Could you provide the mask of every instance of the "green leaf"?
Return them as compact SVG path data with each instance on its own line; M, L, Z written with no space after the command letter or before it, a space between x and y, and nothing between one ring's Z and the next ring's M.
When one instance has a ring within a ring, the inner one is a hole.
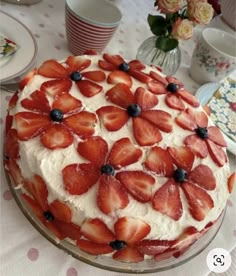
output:
M166 52L168 52L168 51L172 50L178 46L178 40L173 38L167 37L158 37L156 41L156 46L157 48L162 50Z
M166 33L167 23L164 17L163 17L159 15L150 15L149 13L148 18L148 23L153 34L159 36L164 35Z

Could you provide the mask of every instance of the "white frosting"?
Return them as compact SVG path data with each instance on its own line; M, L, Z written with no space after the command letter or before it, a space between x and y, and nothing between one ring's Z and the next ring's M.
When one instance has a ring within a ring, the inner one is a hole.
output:
M46 183L49 192L48 199L49 203L56 199L66 201L72 211L72 221L80 225L85 218L92 218L96 217L101 218L112 230L114 223L118 217L127 216L133 216L145 220L151 227L151 231L147 238L158 239L173 239L180 235L184 228L190 226L194 226L199 230L203 229L208 222L216 220L225 206L228 197L227 180L229 172L228 162L223 168L217 166L209 156L204 159L195 158L193 168L200 163L208 165L212 170L217 182L216 190L208 191L214 202L214 208L211 209L203 221L198 221L194 220L188 210L188 204L181 189L180 193L183 206L183 215L177 222L167 216L160 213L152 208L151 202L145 203L139 202L129 195L129 203L126 208L116 211L114 214L106 215L99 210L96 203L96 199L98 184L96 184L86 193L78 196L69 194L63 187L62 173L62 169L69 164L88 162L79 155L76 150L78 139L74 139L74 143L65 149L50 150L44 147L40 142L39 137L26 141L20 142L20 157L18 164L22 172L23 178L30 178L35 174L42 176ZM104 95L108 89L113 86L104 81L101 85L103 86L103 91L93 97L88 98L83 96L74 83L69 93L76 98L79 98L83 103L85 110L94 112L102 106L111 105L106 99ZM110 150L113 143L117 140L124 137L129 137L136 146L137 144L132 134L132 123L130 119L127 124L118 131L114 132L109 132L99 124L96 127L96 134L104 138L107 142ZM179 127L173 120L173 131L170 133L161 132L164 139L157 145L164 147L171 146L179 146L183 145L183 137L193 133ZM19 95L20 97L15 107L10 111L11 115L21 111L29 111L22 107L20 103L22 99L29 97L32 92L39 88L42 83L49 79L36 75ZM171 114L173 119L180 111L169 108L164 101L165 95L158 95L159 103L154 109L162 109ZM139 162L122 169L133 170L145 170L142 164L145 158L148 147L142 147L143 154L142 158ZM163 177L156 177L154 173L150 172L157 180L152 191L156 191L162 184L166 182L167 178ZM86 56L93 61L91 66L85 70L89 70L97 69L97 60L102 58L95 56ZM144 86L138 81L133 79L133 85L131 89L134 92L138 86ZM153 68L147 67L145 71L156 70ZM53 100L48 96L50 104ZM105 72L107 76L110 72ZM202 110L200 106L198 109Z

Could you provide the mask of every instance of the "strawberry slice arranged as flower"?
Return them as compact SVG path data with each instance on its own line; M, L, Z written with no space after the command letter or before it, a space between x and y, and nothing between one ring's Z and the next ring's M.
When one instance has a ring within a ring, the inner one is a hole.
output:
M139 60L133 60L127 63L120 55L110 55L106 53L102 55L104 60L99 60L98 63L99 67L103 69L104 70L112 71L108 76L107 81L111 84L123 83L130 87L132 86L132 80L131 76L140 81L140 82L147 83L147 82L152 80L152 78L147 74L141 71L146 68L145 67L144 63L143 65Z
M87 97L91 97L101 92L103 88L97 82L105 81L106 77L104 72L100 70L84 71L86 69L90 66L92 60L79 56L69 56L64 63L60 63L55 60L49 60L43 63L38 69L38 74L48 78L52 78L52 80L49 80L43 83L40 89L45 92L49 95L53 97L61 93L68 93L74 81L79 90L83 95Z
M189 108L180 113L176 118L176 122L181 128L191 131L195 133L190 135L185 138L184 142L190 149L195 155L201 158L206 158L209 154L214 162L221 168L227 161L227 157L224 150L221 148L227 146L226 142L222 134L219 129L215 126L208 126L208 118L206 114L202 111L194 111Z
M34 91L29 97L21 101L21 105L26 109L30 110L32 112L26 111L20 112L14 115L16 124L17 139L25 141L40 135L41 143L48 149L66 148L72 144L74 140L74 134L78 135L83 138L92 135L94 132L95 125L97 121L96 115L92 113L84 111L80 111L82 107L82 103L77 99L67 93L59 94L55 96L51 108L47 98L44 92L39 90Z
M48 196L48 191L45 183L41 176L35 175L30 179L24 180L24 187L30 195L24 193L22 196L26 203L31 207L35 214L46 227L56 235L59 239L63 239L67 237L77 241L81 237L80 230L80 226L76 225L71 221L72 213L70 207L65 203L59 200L55 200L49 204L47 200Z
M165 101L167 105L171 108L178 110L184 110L185 106L184 102L194 107L198 107L199 103L197 99L190 93L186 90L185 90L182 81L181 83L178 79L169 76L165 77L153 71L149 73L152 78L152 80L147 83L148 89L153 93L158 95L162 94L166 94Z
M143 172L128 172L122 171L122 176L119 174L115 175L116 170L137 162L142 157L142 150L134 146L128 138L123 138L115 142L109 152L107 143L104 139L98 136L94 136L86 139L78 144L77 150L81 157L83 157L91 163L69 164L62 171L64 187L66 191L73 195L80 195L86 192L94 185L98 182L97 203L98 207L103 213L108 214L116 210L125 208L129 204L128 192L138 200L144 202L150 200L151 194L151 188L155 181L153 177ZM131 179L134 183L129 183Z
M130 116L132 119L134 136L139 145L144 146L150 146L162 140L162 136L160 130L166 132L172 132L172 118L170 114L161 110L149 110L158 104L158 100L157 97L142 87L138 87L133 95L130 89L126 84L121 83L116 85L106 92L107 100L120 107L112 106L107 106L99 108L96 112L107 130L112 131L117 131L126 124Z
M190 213L195 220L202 221L214 206L214 203L211 197L207 192L216 189L216 180L211 170L207 165L201 164L197 165L192 171L192 167L194 162L194 155L186 145L181 147L168 147L166 150L159 147L154 147L150 150L144 163L147 170L155 172L155 173L169 178L161 187L156 190L152 198L152 204L154 209L163 214L177 221L182 217L183 209L179 189L182 189L188 203L188 208Z
M77 246L82 250L90 254L95 255L110 253L114 252L112 256L114 260L118 260L124 262L140 262L144 260L144 254L138 250L136 245L146 237L149 233L151 229L149 225L145 222L143 220L131 217L120 217L114 225L114 234L103 221L97 218L91 219L87 219L81 226L81 230L82 238L77 241Z

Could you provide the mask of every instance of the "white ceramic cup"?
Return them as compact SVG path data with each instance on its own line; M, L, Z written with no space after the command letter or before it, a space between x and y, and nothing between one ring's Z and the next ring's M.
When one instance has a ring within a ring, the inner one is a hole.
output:
M83 54L87 50L94 50L100 52L105 48L110 40L114 34L121 20L121 13L119 9L115 6L109 2L105 0L66 0L65 14L66 28L66 33L67 37L68 47L72 54L77 55Z
M206 28L199 37L195 49L193 53L192 58L190 69L190 74L193 80L194 80L200 84L211 82L215 82L219 81L225 77L236 68L236 37L224 31L214 28Z

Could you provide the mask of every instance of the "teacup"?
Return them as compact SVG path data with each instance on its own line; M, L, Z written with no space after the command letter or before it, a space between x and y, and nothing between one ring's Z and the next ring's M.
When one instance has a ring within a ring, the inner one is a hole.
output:
M109 2L105 0L66 0L65 14L66 28L66 33L67 37L68 47L72 54L77 55L83 54L87 50L94 50L100 53L105 48L110 40L114 34L120 22L122 16L120 10L115 6Z
M219 81L224 78L233 71L236 67L236 37L224 31L214 28L206 28L199 37L198 41L193 53L192 58L190 70L190 74L193 80L194 80L200 84L211 82L215 82Z

